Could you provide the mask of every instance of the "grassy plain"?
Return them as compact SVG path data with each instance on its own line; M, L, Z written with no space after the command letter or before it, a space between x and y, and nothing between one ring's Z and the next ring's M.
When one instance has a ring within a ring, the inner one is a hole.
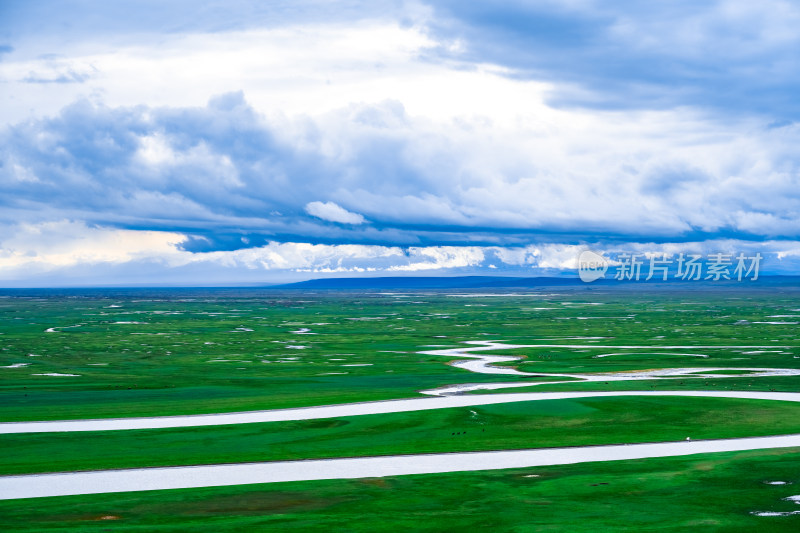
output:
M588 532L697 531L749 533L753 531L797 532L799 516L754 516L753 512L795 512L800 506L783 498L800 494L800 449L785 449L615 462L581 464L496 471L255 485L231 487L0 501L0 525L7 531L149 531L177 532L266 531L439 532L443 531L550 532ZM792 484L768 485L776 480Z
M746 366L800 368L800 350L780 347L798 345L796 320L771 315L800 315L800 302L794 293L691 292L615 293L539 291L523 295L483 296L468 293L416 292L402 294L236 290L198 291L110 291L30 294L6 291L0 302L0 368L0 405L0 421L116 417L238 411L420 396L417 391L451 384L525 380L525 377L477 374L447 365L447 358L417 353L436 346L453 347L464 341L494 339L517 344L579 344L578 348L525 348L507 353L526 357L514 365L527 372L598 372L708 366L736 369ZM661 380L615 383L613 388L684 389L800 390L798 378L733 378L722 380ZM602 349L591 345L765 345L763 349L715 349L702 351L708 358L680 355L698 350ZM608 390L603 383L576 383L537 387L533 390Z
M493 295L452 291L412 291L400 294L336 291L208 290L6 291L0 294L0 421L119 417L223 412L418 397L420 390L465 383L543 381L539 378L478 374L448 365L447 357L419 353L477 340L556 345L487 353L522 356L510 365L527 372L582 373L713 367L728 377L541 384L508 392L571 390L751 390L800 391L800 377L755 377L737 374L745 367L800 369L800 299L795 288L777 290L665 291L544 290ZM517 470L51 498L0 502L2 530L118 531L328 530L347 524L350 531L494 529L498 531L681 531L701 528L711 531L797 531L800 515L754 516L751 511L789 512L800 508L784 498L800 492L800 450L777 450ZM548 401L296 422L174 429L0 436L0 474L388 454L525 448L765 435L800 432L800 406L790 403L708 398L646 398L638 397ZM771 478L796 485L766 485Z
M323 458L535 448L684 440L688 436L694 439L741 437L800 433L800 405L786 402L711 398L624 397L541 401L304 421L170 429L0 435L0 475L42 472Z

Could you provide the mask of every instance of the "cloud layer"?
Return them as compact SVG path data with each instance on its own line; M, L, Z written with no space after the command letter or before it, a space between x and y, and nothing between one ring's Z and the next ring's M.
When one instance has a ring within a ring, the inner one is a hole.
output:
M575 274L580 253L588 249L605 254L612 264L618 264L624 254L637 254L644 264L651 255L675 258L681 253L701 255L705 261L710 254L747 255L762 253L761 274L793 274L800 264L800 241L769 241L757 243L725 239L684 243L624 243L613 245L601 242L582 244L555 243L521 246L439 246L407 247L348 244L317 244L273 241L234 250L188 251L184 245L188 237L178 233L119 229L63 220L37 224L24 223L0 228L0 278L6 286L40 286L166 284L191 285L262 284L295 281L309 277L466 274L547 275Z
M797 31L800 9L785 1L650 4L579 0L564 2L400 2L383 4L298 2L254 3L110 3L87 12L83 2L3 4L0 28L0 76L11 100L0 112L0 234L4 233L0 279L24 279L26 264L41 273L87 265L148 264L152 275L166 279L177 269L224 274L228 268L280 272L496 270L551 271L566 269L578 246L624 249L646 246L710 247L726 241L748 249L759 246L788 260L800 235L800 180ZM69 248L38 239L39 248L26 251L18 236L37 232L56 235ZM128 243L121 248L80 246L82 235Z
M315 117L269 117L250 106L240 92L213 97L206 107L112 108L83 101L68 106L56 117L28 121L12 126L2 135L3 177L0 185L7 221L48 216L126 227L189 232L211 240L237 233L246 238L340 243L355 242L400 245L425 244L525 244L540 235L567 235L576 240L603 237L621 239L695 240L699 237L796 238L800 232L797 146L800 127L760 128L750 121L722 130L721 125L688 112L629 115L609 112L577 113L550 110L564 121L534 121L529 128L510 128L487 117L441 122L409 114L398 101L352 106Z
M355 225L362 224L366 221L363 216L359 214L351 212L345 209L333 202L323 202L316 201L307 203L304 210L309 214L317 218L328 221Z

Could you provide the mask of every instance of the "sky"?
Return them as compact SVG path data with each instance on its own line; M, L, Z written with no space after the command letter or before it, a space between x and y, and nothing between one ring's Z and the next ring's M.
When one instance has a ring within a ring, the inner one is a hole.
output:
M800 3L779 0L646 2L575 0L505 1L175 1L0 0L0 286L139 285L207 285L276 283L331 276L446 275L575 275L580 252L589 249L613 258L621 254L762 254L764 273L800 275L800 31Z

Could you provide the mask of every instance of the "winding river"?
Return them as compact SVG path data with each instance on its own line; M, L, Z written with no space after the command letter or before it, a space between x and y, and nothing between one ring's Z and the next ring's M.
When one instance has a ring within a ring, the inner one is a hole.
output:
M685 441L675 442L506 451L428 454L336 459L232 464L100 471L0 477L0 499L11 499L118 492L188 488L331 479L342 479L467 471L492 470L603 461L612 461L774 448L800 447L800 435L699 441Z
M525 450L412 455L155 468L45 474L0 477L0 499L5 499L247 484L326 479L337 479L498 469L687 455L703 453L793 447L800 446L800 435L767 437ZM732 391L635 391L508 393L485 395L457 395L463 391L541 385L537 382L464 384L423 391L430 397L286 409L200 415L30 422L0 423L0 434L98 431L169 428L302 420L415 411L527 401L624 396L666 396L734 398L800 402L800 393ZM685 349L689 350L787 348L779 346L614 346L580 345L513 345L490 341L473 341L469 346L426 351L420 353L468 360L453 362L453 366L479 373L551 377L546 383L575 382L562 379L603 382L648 379L694 378L713 379L743 376L712 373L726 368L679 368L610 373L530 373L492 365L521 360L521 356L500 356L474 353L479 351L527 348L587 348L667 350ZM748 377L799 376L797 369L735 368Z
M171 428L307 420L352 416L405 412L517 402L600 397L643 396L664 396L734 398L800 402L800 393L744 391L608 391L596 392L577 392L507 393L503 394L452 396L379 401L285 409L198 415L106 419L27 422L10 422L0 424L0 434L100 431Z

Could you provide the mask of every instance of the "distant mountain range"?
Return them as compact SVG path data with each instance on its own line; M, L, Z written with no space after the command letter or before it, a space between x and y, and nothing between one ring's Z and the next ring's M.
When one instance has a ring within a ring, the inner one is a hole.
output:
M394 277L324 278L274 286L271 288L304 289L487 289L539 288L554 287L590 288L597 287L618 287L639 288L663 286L686 289L693 288L711 288L716 287L735 288L800 287L800 276L764 276L755 282L747 280L741 281L686 281L670 279L669 281L628 281L622 282L612 279L603 279L590 283L585 283L576 277L517 277L495 276L458 276L452 277L418 276Z
M498 276L418 276L323 278L285 284L225 284L206 286L180 286L170 285L42 287L0 288L0 295L24 295L83 294L89 292L104 294L115 292L128 293L139 291L208 291L299 290L429 290L479 290L483 289L512 290L516 289L529 290L556 288L575 290L616 289L623 290L712 290L716 289L733 290L750 288L760 290L800 290L800 276L763 275L756 281L684 281L676 278L665 281L618 281L612 278L586 283L575 277L520 277Z
M283 288L316 289L370 289L393 288L418 289L435 288L500 288L523 287L538 287L560 285L580 285L584 284L579 278L535 277L471 276L441 277L430 276L426 277L405 277L397 276L392 277L334 278L308 280L279 286Z

